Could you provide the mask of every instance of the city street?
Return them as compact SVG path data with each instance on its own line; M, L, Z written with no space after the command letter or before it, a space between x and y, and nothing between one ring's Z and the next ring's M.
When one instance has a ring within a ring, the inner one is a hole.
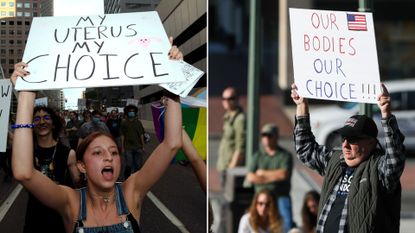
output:
M206 232L206 194L202 191L190 165L185 166L177 164L172 164L162 178L156 183L148 194L143 203L140 222L140 226L143 232L151 232L155 233L162 232L176 233L185 232ZM0 233L21 233L23 229L26 205L28 195L24 188L19 192L20 188L16 181L7 182L3 182L3 173L1 170L0 175ZM155 135L152 134L150 143L146 145L147 152L153 150L157 144Z

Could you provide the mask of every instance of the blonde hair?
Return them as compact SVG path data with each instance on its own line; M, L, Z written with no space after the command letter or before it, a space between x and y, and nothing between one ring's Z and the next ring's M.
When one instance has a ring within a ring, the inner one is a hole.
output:
M249 221L250 224L255 233L258 233L259 231L260 226L266 225L268 229L269 229L271 233L278 233L282 232L282 221L278 211L276 205L275 201L270 191L266 189L264 189L256 193L247 212L250 214ZM258 197L263 194L266 195L268 200L270 200L270 204L267 210L267 218L264 223L263 221L259 215L256 208L258 200Z

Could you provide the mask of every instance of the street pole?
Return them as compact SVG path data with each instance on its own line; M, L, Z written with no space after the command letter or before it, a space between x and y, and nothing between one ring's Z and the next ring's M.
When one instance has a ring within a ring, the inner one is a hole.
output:
M249 47L248 70L248 102L247 121L247 143L246 154L246 165L250 165L252 162L252 157L255 152L258 148L258 134L259 128L258 124L259 120L259 80L260 58L260 11L260 1L254 0L250 0L250 14L249 37Z
M359 6L358 11L361 12L373 12L373 0L359 0ZM360 103L362 104L359 104L359 113L365 115L369 117L372 117L372 111L371 104L364 103Z

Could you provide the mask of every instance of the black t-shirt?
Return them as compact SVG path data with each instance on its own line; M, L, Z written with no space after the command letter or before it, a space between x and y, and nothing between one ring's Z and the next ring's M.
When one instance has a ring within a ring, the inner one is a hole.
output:
M73 183L70 176L67 164L68 156L71 149L59 142L57 143L55 151L55 147L43 148L36 146L34 152L35 156L34 160L35 168L59 184L70 186L72 187ZM65 232L64 226L62 218L58 212L45 206L36 199L33 195L29 194L29 197L27 205L24 230L24 233L49 232Z
M343 177L340 184L339 190L337 191L336 198L327 217L324 228L324 232L338 232L339 230L339 226L343 208L344 208L345 202L346 199L349 193L349 190L353 176L354 168L346 167L344 171ZM347 232L347 227L345 227L344 232Z

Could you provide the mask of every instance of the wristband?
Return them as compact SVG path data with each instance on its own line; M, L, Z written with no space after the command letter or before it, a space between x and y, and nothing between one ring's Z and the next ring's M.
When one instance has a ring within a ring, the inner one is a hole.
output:
M33 124L15 124L11 125L12 130L13 129L26 128L34 128L35 125Z

